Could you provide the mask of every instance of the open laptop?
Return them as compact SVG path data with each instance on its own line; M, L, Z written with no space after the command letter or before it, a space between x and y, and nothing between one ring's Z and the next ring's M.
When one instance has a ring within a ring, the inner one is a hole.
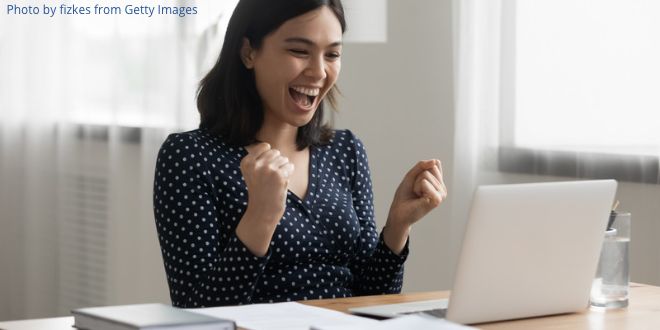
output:
M454 284L450 299L374 306L349 309L352 313L380 317L393 317L423 311L458 323L471 324L580 311L588 306L591 285L594 277L609 215L616 191L617 183L613 180L581 181L480 186L474 196L456 271Z

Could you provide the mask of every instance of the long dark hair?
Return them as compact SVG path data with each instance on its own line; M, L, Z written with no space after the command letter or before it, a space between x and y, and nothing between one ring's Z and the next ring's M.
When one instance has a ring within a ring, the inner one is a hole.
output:
M248 39L252 48L259 49L265 36L277 29L288 20L326 5L336 16L340 22L343 34L346 28L343 7L340 0L241 0L237 5L229 22L220 56L211 71L201 80L197 96L197 105L200 116L200 127L209 130L212 134L221 136L226 143L236 146L244 146L256 142L255 136L263 123L264 116L262 102L257 90L253 72L245 67L239 56L244 37ZM325 144L332 136L332 130L328 125L323 123L324 109L324 102L322 102L309 123L299 128L296 139L297 148L301 150L308 146ZM327 93L327 100L335 107L335 86Z

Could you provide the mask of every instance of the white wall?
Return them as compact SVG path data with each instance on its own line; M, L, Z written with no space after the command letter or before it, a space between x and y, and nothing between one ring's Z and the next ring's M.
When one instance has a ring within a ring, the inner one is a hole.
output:
M336 116L335 123L336 128L349 128L362 139L367 149L375 192L376 219L380 227L384 225L394 192L403 176L418 160L437 158L442 161L445 173L451 173L452 167L454 117L453 112L452 67L452 11L451 0L430 0L398 1L389 1L388 12L388 42L379 44L357 44L347 43L344 47L339 85L344 97L340 99L340 113ZM410 244L411 254L408 260L404 287L404 291L413 291L450 288L451 267L443 264L450 260L448 253L450 228L451 188L450 175L445 175L449 193L449 199L414 227Z

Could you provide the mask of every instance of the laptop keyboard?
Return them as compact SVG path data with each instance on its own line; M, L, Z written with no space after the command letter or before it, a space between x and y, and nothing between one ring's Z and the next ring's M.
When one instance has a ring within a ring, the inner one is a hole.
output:
M438 309L422 310L405 312L400 314L408 315L409 314L416 314L420 313L429 315L440 318L445 318L447 310L446 308L440 308Z

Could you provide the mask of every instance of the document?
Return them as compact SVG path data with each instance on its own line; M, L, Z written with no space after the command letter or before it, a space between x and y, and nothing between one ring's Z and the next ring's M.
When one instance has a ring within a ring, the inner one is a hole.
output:
M352 315L328 309L304 305L296 302L284 302L286 303L258 304L240 306L218 307L195 309L187 309L189 311L210 316L232 320L236 322L237 326L253 330L308 330L312 328L323 326L331 326L335 329L342 329L355 327L357 329L367 328L380 322L367 318Z

